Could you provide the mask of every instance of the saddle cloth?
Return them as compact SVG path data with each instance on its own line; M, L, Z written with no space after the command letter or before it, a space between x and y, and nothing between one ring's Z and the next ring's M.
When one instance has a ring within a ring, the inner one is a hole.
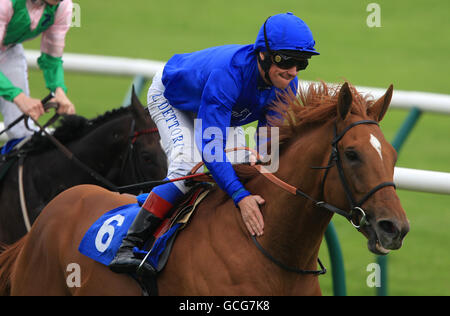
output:
M112 261L126 234L146 199L148 194L137 195L137 202L119 207L108 212L102 216L88 229L79 246L79 252L98 262L108 266ZM179 231L183 229L188 223L197 206L207 195L209 191L205 186L201 186L194 189L186 195L186 200L171 211L172 216L165 220L157 232L157 237L154 245L146 245L145 249L134 249L135 256L143 258L147 255L149 247L151 247L150 253L146 259L158 272L163 269L167 261L174 241Z
M5 155L11 152L15 149L16 145L20 144L18 147L20 148L21 143L24 138L20 138L16 139L12 139L7 141L3 147L1 147L0 152L1 155Z
M4 146L0 148L0 182L5 177L11 167L18 159L18 151L23 145L29 141L30 137L26 138L22 138L9 140Z

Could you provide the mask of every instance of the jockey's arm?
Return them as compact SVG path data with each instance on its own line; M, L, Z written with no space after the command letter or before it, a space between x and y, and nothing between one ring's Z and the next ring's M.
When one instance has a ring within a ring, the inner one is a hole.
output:
M232 198L236 205L245 197L250 195L238 178L231 164L226 157L225 151L227 136L227 129L230 125L232 109L239 95L239 87L236 83L231 74L219 70L211 72L203 92L197 118L201 121L202 128L196 130L196 143L202 155L203 161L221 189L225 191Z
M202 120L202 127L201 131L203 136L199 140L199 135L196 135L197 145L201 144L202 159L220 188L224 190L233 200L235 204L240 210L243 221L250 234L260 236L263 234L264 222L259 206L265 202L262 197L255 195L251 195L244 187L237 176L231 164L226 158L225 147L227 134L226 127L223 122L230 121L231 115L231 111L220 105L209 104L206 109L199 111L198 118Z
M237 176L231 164L227 159L225 151L227 136L227 127L230 126L233 100L236 95L236 87L232 79L221 73L222 78L215 77L214 74L210 78L215 84L206 85L202 98L202 102L198 112L197 118L201 120L202 128L196 131L196 142L202 154L202 158L206 166L221 189L225 191L233 200L235 205L239 207L244 222L251 235L262 235L264 223L259 207L264 201L261 197L252 195L245 188ZM222 89L229 88L226 92Z
M231 164L227 159L225 149L227 138L227 130L231 117L231 111L222 105L208 104L200 108L197 119L201 120L202 129L196 131L196 142L202 154L202 158L206 166L211 173L220 188L226 192L232 198L236 205L245 197L251 195L244 187L237 176Z
M58 114L74 114L75 110L74 106L66 95L67 93L67 88L64 79L64 73L62 57L65 45L65 38L72 21L72 11L73 5L71 1L62 1L55 15L55 21L53 25L42 34L41 47L41 55L38 60L38 66L42 69L47 88L51 91L55 92L55 98L53 101L59 104Z
M13 102L17 105L22 112L30 116L34 119L36 119L45 112L44 111L40 100L28 97L21 88L17 87L11 82L9 78L0 71L0 97L1 97L8 101ZM8 25L14 13L11 0L0 0L0 52L4 52L10 46L4 46L3 43Z

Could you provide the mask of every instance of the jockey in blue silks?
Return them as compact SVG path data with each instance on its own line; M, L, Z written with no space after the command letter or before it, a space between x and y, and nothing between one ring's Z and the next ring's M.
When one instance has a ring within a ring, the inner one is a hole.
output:
M263 231L263 220L259 207L264 201L262 197L249 193L240 181L225 154L227 140L236 139L240 142L244 136L241 128L230 131L229 127L239 127L259 119L259 126L266 125L267 108L275 99L277 94L291 90L296 94L298 86L297 72L306 68L310 57L319 54L314 48L315 42L308 25L290 12L269 17L260 29L255 44L247 45L228 45L210 48L197 52L174 55L167 63L161 73L155 75L148 93L148 108L153 120L157 125L169 163L167 179L173 179L184 176L202 159L220 188L230 196L241 212L243 220L251 235L261 235ZM155 187L149 195L129 230L115 258L109 266L113 271L121 273L133 273L141 262L133 254L133 247L142 248L145 241L151 238L163 219L173 206L188 190L184 182L176 182ZM145 264L145 269L152 270L150 264Z

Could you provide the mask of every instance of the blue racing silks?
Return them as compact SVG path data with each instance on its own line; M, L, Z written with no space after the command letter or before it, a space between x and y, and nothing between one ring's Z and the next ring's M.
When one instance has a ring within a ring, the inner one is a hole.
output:
M162 80L165 87L164 95L173 106L178 109L195 113L201 121L201 129L197 128L195 132L196 143L203 154L203 159L207 167L220 187L231 196L236 204L250 193L244 188L227 159L224 152L227 134L227 127L234 126L241 126L257 120L265 120L267 108L282 90L264 84L257 66L257 60L253 45L225 45L227 46L214 47L192 53L175 55L169 60L164 69ZM297 89L298 81L296 77L291 83L289 87L295 93ZM220 144L221 152L216 154L217 146L211 146L211 141ZM209 133L211 126L222 133ZM222 157L211 162L210 156ZM212 148L212 151L204 151L205 148Z

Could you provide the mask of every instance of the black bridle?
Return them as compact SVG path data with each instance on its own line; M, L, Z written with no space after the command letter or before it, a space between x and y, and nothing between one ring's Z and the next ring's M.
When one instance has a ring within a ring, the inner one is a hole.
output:
M126 151L123 158L119 174L121 178L126 171L126 167L128 164L131 168L130 172L132 173L133 182L143 181L147 178L138 165L138 156L135 151L136 147L135 144L138 137L144 135L149 134L158 133L158 128L151 128L143 130L136 131L136 124L135 120L132 120L128 139L128 143ZM116 187L114 191L122 192L126 192L125 187Z
M326 169L321 186L321 195L323 198L325 184L330 168L336 165L337 170L348 201L350 205L350 213L323 201L319 201L313 198L299 189L288 185L282 187L284 190L288 186L288 192L308 199L314 202L316 206L323 208L333 213L339 214L347 219L358 230L364 226L369 225L365 211L362 209L362 205L374 194L381 189L390 186L397 188L393 182L384 182L376 186L367 193L357 202L354 197L347 182L341 160L338 147L339 142L349 130L356 126L364 124L373 124L379 126L378 122L370 120L363 120L352 123L348 126L339 134L337 132L337 123L334 124L334 137L331 143L332 148L327 167L311 167L314 169ZM323 265L319 259L318 260L321 270L304 270L287 266L275 258L263 248L257 240L255 236L251 236L253 241L262 254L279 267L287 271L304 275L308 274L317 275L325 274L327 270ZM354 223L355 214L361 216L358 225ZM291 189L295 190L292 193Z
M362 205L374 194L382 188L390 186L397 188L394 182L384 182L374 187L368 192L358 201L354 197L351 191L345 175L338 147L339 142L349 130L356 126L364 124L366 125L371 124L379 126L378 122L370 120L363 120L352 123L348 126L339 134L337 134L337 124L334 125L334 137L331 143L332 149L329 161L328 166L319 168L327 168L322 183L322 195L323 197L325 183L329 170L335 164L348 201L350 205L350 212L346 212L335 207L328 208L330 205L324 202L315 203L319 206L327 209L344 217L349 220L352 225L357 229L359 229L363 226L368 225L367 216L365 212L362 208ZM362 216L358 224L355 224L353 220L356 213Z

